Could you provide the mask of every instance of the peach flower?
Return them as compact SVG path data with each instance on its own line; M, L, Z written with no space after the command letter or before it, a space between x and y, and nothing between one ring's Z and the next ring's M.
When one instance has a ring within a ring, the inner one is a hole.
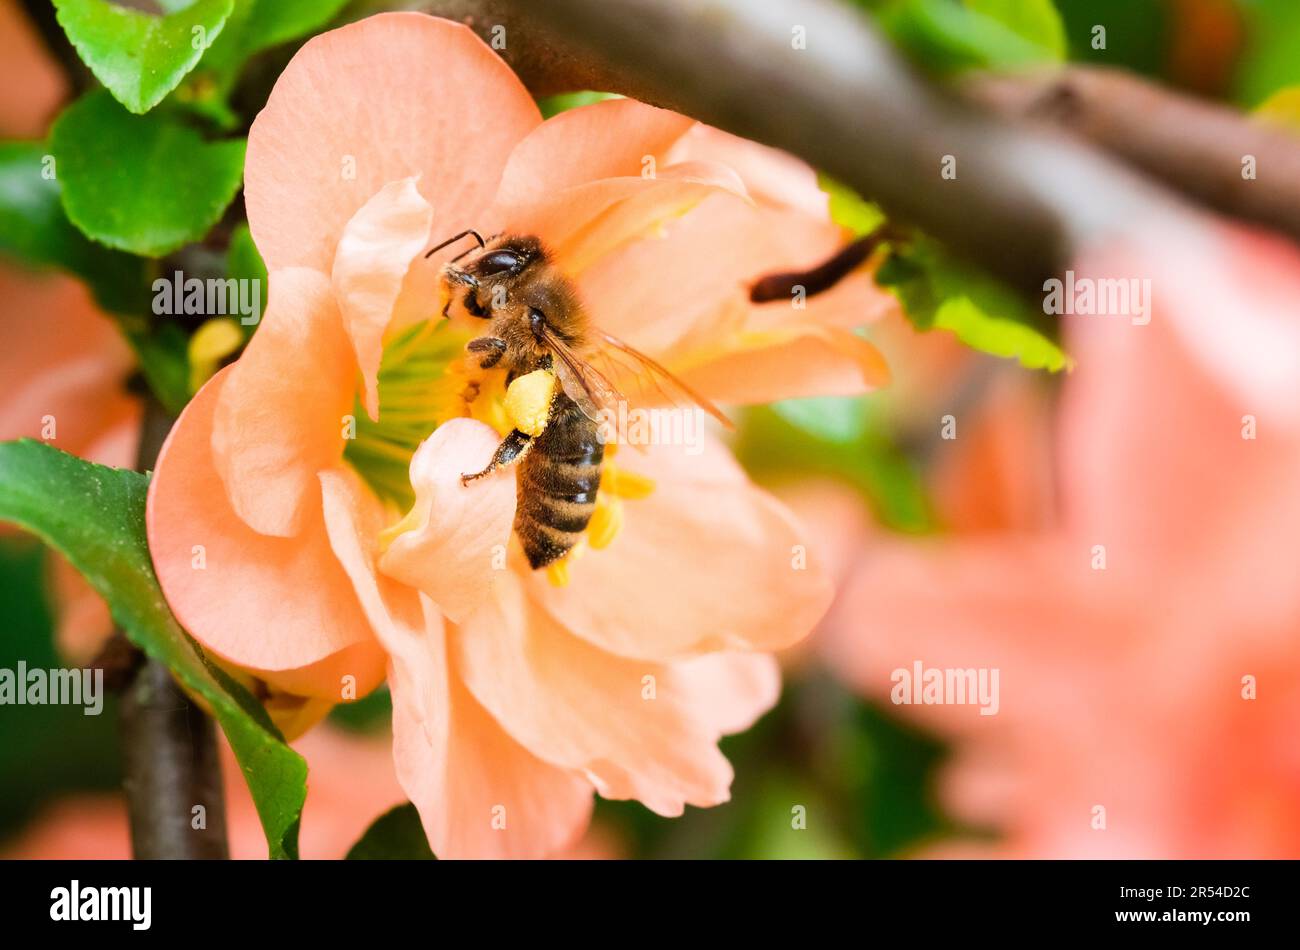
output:
M604 467L602 530L562 579L528 570L511 536L516 490L510 469L465 487L459 476L485 467L500 432L449 407L465 338L440 316L439 258L424 261L423 250L466 228L539 234L580 290L595 323L660 359L715 399L736 401L860 391L884 378L879 354L853 330L893 305L860 273L798 310L783 303L749 306L746 283L766 271L810 266L843 241L809 170L789 158L631 100L610 100L545 121L515 76L465 27L417 14L382 14L310 40L287 67L249 133L245 194L251 229L271 273L268 312L245 353L200 390L164 445L148 500L148 535L160 582L177 617L209 651L283 691L337 702L390 682L397 774L440 857L551 854L575 840L588 820L593 794L640 801L665 816L727 800L732 770L715 745L720 735L744 729L776 700L780 680L769 652L801 639L826 609L831 589L792 515L752 484L717 441L626 450ZM487 390L473 406L475 417L494 419Z
M900 705L898 710L956 738L955 763L946 776L945 795L961 819L1005 830L1006 838L983 852L1022 857L1277 858L1300 856L1300 755L1292 734L1300 706L1300 594L1292 555L1300 518L1294 476L1300 457L1291 387L1281 370L1296 354L1270 352L1271 342L1287 336L1286 311L1300 293L1300 252L1272 237L1218 225L1181 247L1215 246L1221 257L1184 259L1169 244L1159 256L1096 255L1079 268L1082 277L1151 275L1154 306L1148 326L1115 316L1078 316L1071 325L1070 348L1078 367L1065 383L1057 458L1062 514L1053 528L1012 516L1003 530L966 538L874 544L826 625L832 666L869 696L889 697L893 670L925 667L1000 670L1000 710L985 717L972 705ZM1216 350L1198 339L1202 330L1222 342Z

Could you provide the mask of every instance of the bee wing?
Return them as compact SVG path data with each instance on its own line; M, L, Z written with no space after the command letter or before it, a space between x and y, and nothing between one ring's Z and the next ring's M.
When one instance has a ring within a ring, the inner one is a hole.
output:
M596 329L594 344L586 355L589 364L598 364L601 378L615 381L622 390L632 394L632 402L644 405L666 405L680 408L699 407L729 429L735 427L718 407L655 360L609 333Z
M618 404L627 400L606 376L557 336L548 330L545 337L546 344L554 356L552 368L566 395L575 402L588 418L596 422L603 422L603 413L616 413Z

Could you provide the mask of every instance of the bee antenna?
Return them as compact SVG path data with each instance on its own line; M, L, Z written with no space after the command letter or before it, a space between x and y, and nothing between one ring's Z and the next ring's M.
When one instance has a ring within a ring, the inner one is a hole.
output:
M426 259L438 251L455 242L467 236L473 236L480 248L485 247L485 241L477 231L473 229L468 229L459 233L429 250L424 256Z

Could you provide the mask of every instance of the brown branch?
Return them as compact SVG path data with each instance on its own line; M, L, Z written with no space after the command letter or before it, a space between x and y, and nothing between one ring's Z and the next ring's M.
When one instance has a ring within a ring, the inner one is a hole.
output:
M522 16L510 0L408 0L400 6L466 24L501 56L535 96L546 96L566 92L591 90L613 92L647 101L652 88L640 80L634 71L610 68L561 36ZM391 0L369 0L354 12L361 15L394 8Z
M145 659L137 664L125 664L129 676L119 710L124 762L124 792L127 800L134 857L142 859L228 858L223 791L214 724L178 686L167 667L155 659ZM151 469L172 421L151 396L146 404L138 462L140 470ZM195 828L195 806L202 806L202 828Z
M975 82L968 98L949 97L915 76L861 15L828 0L544 0L419 0L408 5L467 23L490 43L498 26L505 27L503 56L537 95L588 88L616 92L684 112L739 134L786 149L847 182L907 223L916 224L1025 288L1037 288L1043 275L1062 269L1084 243L1179 210L1175 197L1152 183L1152 178L1211 207L1300 236L1300 143L1229 109L1201 103L1133 76L1101 79L1095 70L1069 69L1064 93L1047 77ZM1028 128L1055 96L1076 99L1083 112ZM1259 178L1250 182L1240 177L1242 153L1258 156ZM938 164L945 154L956 159L957 180L941 179ZM795 26L803 27L807 49L793 48ZM1061 126L1079 137L1065 138Z
M1262 223L1300 239L1300 137L1284 129L1250 118L1231 108L1180 94L1119 70L1071 66L1063 71L1039 75L974 77L963 89L972 99L1004 116L1051 124L1119 157L1152 177L1223 213ZM1243 177L1243 159L1254 157L1257 177Z
M1028 129L989 115L935 89L913 72L861 13L833 0L795 0L759 4L734 0L508 0L515 12L538 23L544 41L581 45L614 76L635 75L647 98L738 134L795 153L878 202L897 220L920 227L1025 290L1040 290L1043 278L1064 268L1085 245L1177 211L1175 203L1122 165L1061 136ZM955 180L940 175L947 155L955 162Z

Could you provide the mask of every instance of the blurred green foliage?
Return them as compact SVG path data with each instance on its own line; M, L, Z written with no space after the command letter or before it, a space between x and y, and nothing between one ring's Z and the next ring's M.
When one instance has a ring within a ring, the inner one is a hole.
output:
M1170 35L1168 19L1170 6L1167 0L1055 0L1064 22L1070 58L1077 61L1124 68L1148 75L1160 75L1164 72ZM1104 28L1104 46L1098 46L1100 35L1094 32L1098 26Z
M60 796L86 792L111 792L121 786L116 696L109 695L99 716L86 716L81 706L52 705L3 707L4 726L0 733L0 843L20 831L24 822ZM48 552L29 537L11 534L0 538L0 668L14 670L20 660L30 668L51 669L66 665L56 652L53 635L53 618L46 593Z
M149 476L90 463L37 441L0 442L0 520L26 528L65 556L107 602L114 619L128 639L148 655L166 664L185 691L200 699L223 730L237 758L265 830L272 858L296 858L298 825L306 790L306 764L286 743L261 704L220 667L212 663L174 618L157 582L145 536L144 508Z
M910 322L919 330L948 329L971 348L1003 358L1016 358L1025 368L1058 371L1070 367L1070 361L1054 338L1058 331L1054 322L1040 311L1036 312L1024 298L977 268L947 254L937 242L920 237L910 246L896 250L875 275L878 283L895 291Z
M1249 107L1255 107L1284 87L1300 84L1300 4L1292 0L1241 0L1247 28L1247 45L1236 74L1235 94L1240 102Z
M918 234L902 240L887 243L888 252L875 274L876 283L896 294L908 319L919 331L944 330L954 333L967 347L1003 358L1017 358L1025 368L1058 371L1069 367L1070 361L1055 340L1058 330L1053 320L1033 308L1028 300L982 270L951 255L938 242ZM857 238L870 233L885 222L885 216L878 206L861 198L846 186L822 174L818 183L829 196L830 216Z
M1060 61L1067 55L1064 25L1051 0L856 0L875 14L884 30L911 58L928 71L942 74L972 68L1013 68Z

